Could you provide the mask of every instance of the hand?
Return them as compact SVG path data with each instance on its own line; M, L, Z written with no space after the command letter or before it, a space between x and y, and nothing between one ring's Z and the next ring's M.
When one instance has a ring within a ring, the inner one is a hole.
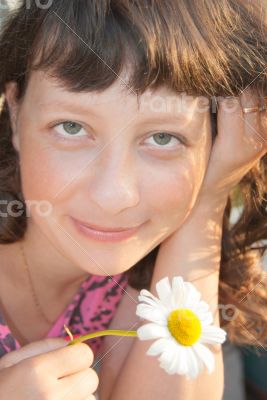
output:
M165 274L167 261L172 265L180 261L179 272L185 277L191 272L197 275L197 270L202 269L219 270L220 264L223 215L230 191L237 185L242 178L267 152L267 112L256 112L243 114L242 108L258 105L258 96L254 90L248 87L239 97L230 99L218 98L219 106L217 125L218 133L213 144L206 172L194 206L181 226L171 235L162 242L157 257L157 269L162 270Z
M41 399L88 400L94 400L95 396L93 394L98 385L98 377L95 371L90 367L93 361L93 353L89 346L83 343L78 343L71 346L67 346L67 342L63 339L55 338L50 338L43 340L34 342L19 349L6 354L0 360L0 386L1 400L32 400Z
M267 111L247 113L243 113L242 108L256 106L263 103L263 98L259 103L259 97L255 89L248 88L238 97L234 97L230 99L224 98L218 98L219 108L217 120L218 133L212 148L208 165L198 198L210 198L211 196L227 198L231 190L242 178L260 159L267 151Z

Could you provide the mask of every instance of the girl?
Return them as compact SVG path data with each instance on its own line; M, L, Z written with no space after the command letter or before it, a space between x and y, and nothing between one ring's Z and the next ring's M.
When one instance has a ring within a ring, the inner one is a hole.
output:
M254 0L253 6L246 0L211 1L155 0L129 1L59 0L47 2L23 1L5 24L0 43L0 90L3 102L0 122L1 198L0 250L1 254L1 359L0 380L1 400L46 398L92 399L97 388L101 400L138 399L205 399L212 391L214 400L221 399L223 392L223 367L221 347L216 348L216 369L211 375L203 374L191 383L183 377L169 376L146 353L148 344L135 339L108 337L66 347L64 324L74 333L81 334L106 328L136 329L139 323L135 313L139 290L146 287L155 294L155 285L162 277L180 275L195 285L212 308L216 324L225 327L232 342L266 344L266 285L260 263L266 237L266 180L267 125L265 108L267 44L266 1ZM237 188L245 207L239 221L233 226L228 222ZM92 365L94 356L101 354L101 369L98 377Z

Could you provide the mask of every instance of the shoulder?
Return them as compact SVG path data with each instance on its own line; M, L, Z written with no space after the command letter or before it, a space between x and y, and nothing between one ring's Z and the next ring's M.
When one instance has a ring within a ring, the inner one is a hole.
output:
M100 359L99 388L98 388L100 399L106 400L105 399L109 398L111 392L117 376L133 344L137 339L133 337L111 336L105 336L101 350ZM138 300L139 291L127 285L123 296L118 307L115 315L108 329L136 330L140 324L140 318L135 314Z

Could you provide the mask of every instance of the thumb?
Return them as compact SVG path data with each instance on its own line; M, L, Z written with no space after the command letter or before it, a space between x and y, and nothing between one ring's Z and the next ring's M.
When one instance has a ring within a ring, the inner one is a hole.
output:
M0 358L0 370L14 365L23 360L29 358L58 349L67 345L67 341L62 338L47 338L42 340L36 341L26 345L17 350L14 350L6 354Z

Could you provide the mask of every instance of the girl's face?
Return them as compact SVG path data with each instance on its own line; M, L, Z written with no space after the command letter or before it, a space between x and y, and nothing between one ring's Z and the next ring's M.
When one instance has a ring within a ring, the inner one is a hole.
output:
M113 86L103 92L71 93L42 72L32 72L23 102L17 104L11 100L15 85L7 85L6 93L12 117L13 144L19 153L23 194L26 201L28 214L28 229L41 230L50 244L67 260L88 273L103 275L120 273L127 270L181 226L194 204L204 176L211 148L211 129L209 108L202 98L191 97L175 93L163 87L153 92L149 90L139 97L139 103L136 94L127 89L119 78ZM102 241L86 237L75 228L72 218L91 224L108 228L126 228L140 226L135 235L120 241Z

